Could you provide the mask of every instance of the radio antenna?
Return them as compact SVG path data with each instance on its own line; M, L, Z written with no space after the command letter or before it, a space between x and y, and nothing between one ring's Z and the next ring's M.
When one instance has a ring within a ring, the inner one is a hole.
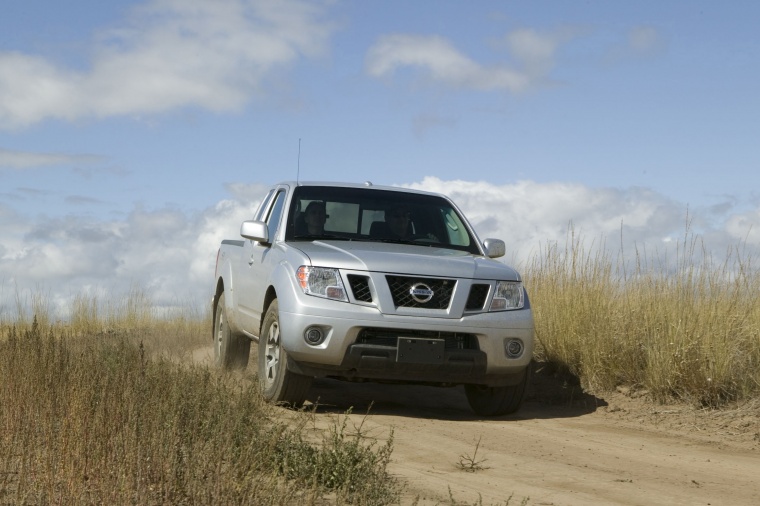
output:
M298 184L300 180L300 162L301 142L301 138L299 138L298 145L298 150L297 171L297 176L296 183Z

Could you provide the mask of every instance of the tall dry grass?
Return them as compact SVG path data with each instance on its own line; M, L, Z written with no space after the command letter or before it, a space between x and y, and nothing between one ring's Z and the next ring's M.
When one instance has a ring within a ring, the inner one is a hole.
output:
M688 234L676 246L675 256L649 258L638 250L632 263L611 257L604 244L587 245L572 232L565 247L548 246L535 257L525 274L535 316L539 356L577 375L586 387L602 391L625 385L647 390L657 401L677 399L705 406L720 406L727 402L757 397L760 392L760 274L740 247L729 249L726 260L717 265L699 238Z
M286 412L262 402L255 381L243 381L182 359L195 348L209 345L210 318L207 311L183 308L158 314L149 297L135 289L122 300L111 302L84 296L74 297L68 318L53 317L45 295L34 295L29 303L18 302L15 316L0 314L0 504L293 504L321 504L327 496L332 503L389 504L398 499L399 485L387 472L393 441L392 433L382 444L346 427L346 417L315 438L306 429L309 413ZM709 407L755 397L760 393L760 273L738 247L730 251L727 260L716 265L697 237L686 237L672 258L650 258L638 251L632 263L611 256L603 243L586 247L581 239L572 235L564 248L549 246L536 255L524 272L535 316L540 358L576 374L587 388L605 391L623 384L646 390L657 400L679 399Z
M242 381L201 365L174 360L167 351L173 347L191 350L195 341L209 345L209 318L191 314L162 320L151 314L149 299L132 292L131 299L104 309L100 302L80 297L74 301L71 317L63 324L46 315L0 322L0 504L323 504L327 496L331 502L376 505L392 503L398 495L398 482L385 471L392 451L392 433L384 444L347 429L345 418L316 437L307 429L310 413L289 412L264 403L254 381Z

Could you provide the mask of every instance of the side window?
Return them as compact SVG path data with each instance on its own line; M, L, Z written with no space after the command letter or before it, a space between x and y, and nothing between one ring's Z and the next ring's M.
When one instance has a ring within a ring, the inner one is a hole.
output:
M261 202L253 218L260 221L264 219L263 216L267 209L271 199L272 195L275 190L270 190L265 197Z
M270 242L273 242L281 218L285 200L285 191L280 191L275 197L275 201L266 220L269 238Z

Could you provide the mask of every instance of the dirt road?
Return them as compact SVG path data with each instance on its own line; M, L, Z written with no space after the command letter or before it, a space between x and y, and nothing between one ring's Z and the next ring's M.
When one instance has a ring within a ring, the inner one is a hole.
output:
M708 413L686 407L656 406L642 399L616 393L607 400L581 393L579 388L564 387L548 378L538 377L520 414L499 419L478 419L471 414L462 389L354 384L324 380L316 383L311 397L320 401L319 416L337 416L352 406L357 423L374 400L365 428L370 427L377 438L383 438L394 429L394 447L391 471L407 483L403 504L448 504L491 504L572 505L760 505L760 424L757 410L748 409Z
M685 405L663 406L650 403L644 396L618 392L598 397L584 393L580 389L537 368L525 404L517 415L493 419L476 418L470 411L462 388L357 384L328 380L315 381L309 400L317 403L316 417L325 423L353 408L352 423L363 423L362 431L384 442L392 429L395 438L390 471L406 485L402 504L437 505L612 505L760 505L760 403L722 411L696 410ZM194 353L195 361L209 362L210 349Z

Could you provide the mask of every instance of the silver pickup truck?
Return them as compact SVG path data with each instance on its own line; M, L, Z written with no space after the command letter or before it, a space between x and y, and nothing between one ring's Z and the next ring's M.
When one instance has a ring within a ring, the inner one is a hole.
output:
M269 189L252 220L241 223L241 240L223 240L217 256L212 304L215 363L225 369L244 369L248 364L251 342L258 342L258 375L264 397L269 401L297 407L305 401L313 378L445 386L463 385L470 406L477 415L492 416L516 412L523 401L534 345L534 325L529 300L517 271L494 259L505 254L505 242L495 239L480 240L457 206L444 195L399 188L359 184L284 182Z

